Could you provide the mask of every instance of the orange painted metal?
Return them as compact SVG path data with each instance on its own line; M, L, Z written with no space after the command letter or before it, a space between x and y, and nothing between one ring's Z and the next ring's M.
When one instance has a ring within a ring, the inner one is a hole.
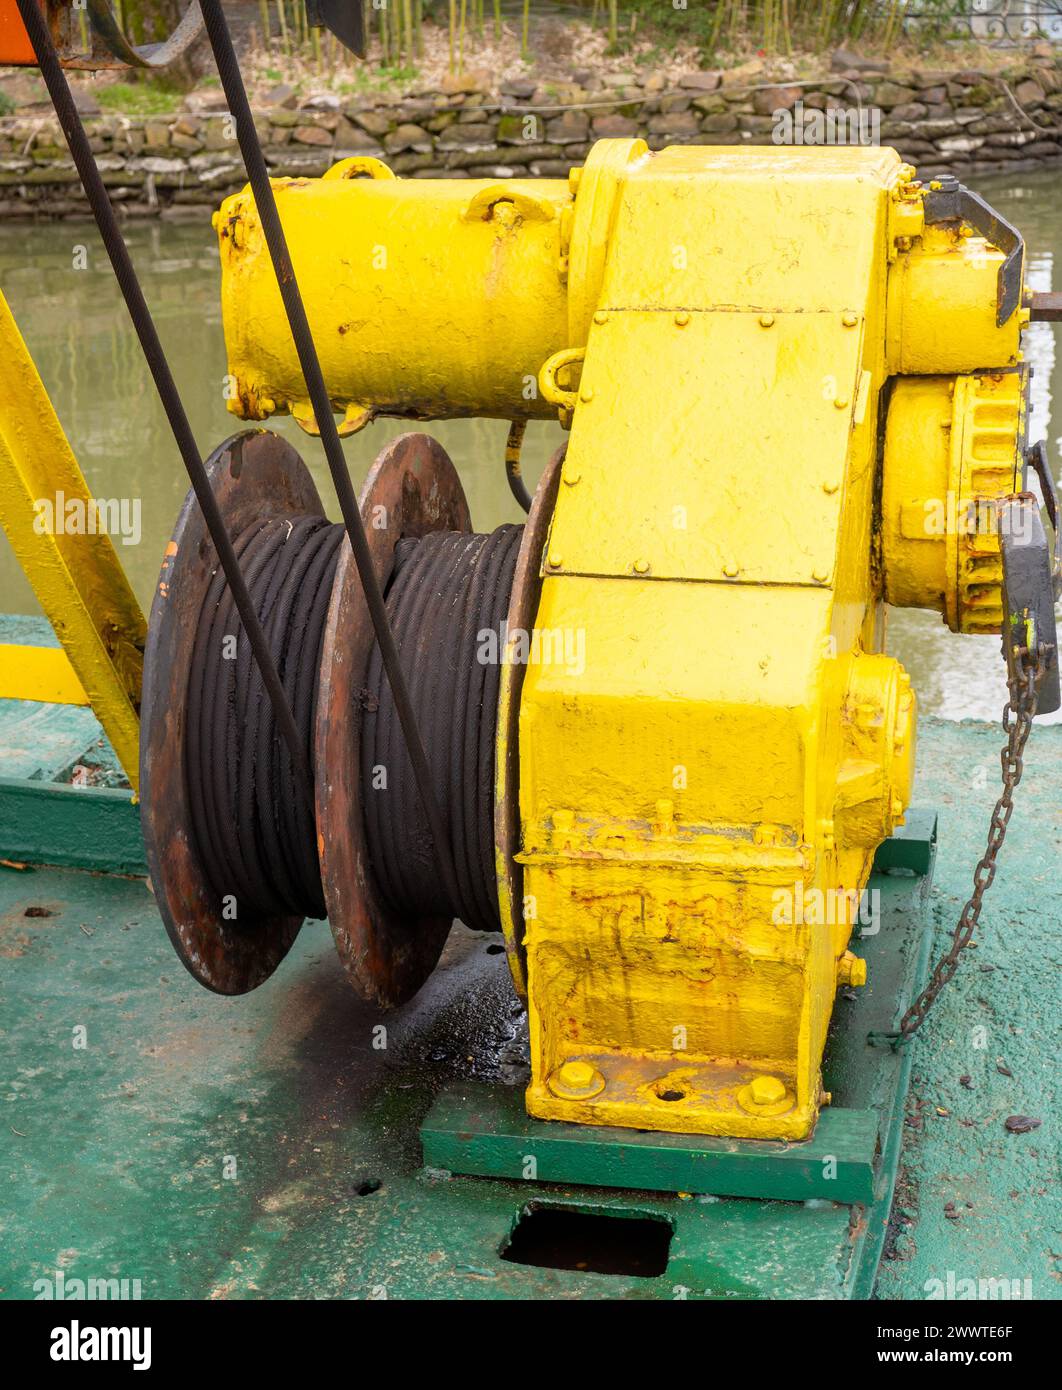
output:
M16 0L0 0L0 64L12 66L36 66L36 60L33 49L19 13Z

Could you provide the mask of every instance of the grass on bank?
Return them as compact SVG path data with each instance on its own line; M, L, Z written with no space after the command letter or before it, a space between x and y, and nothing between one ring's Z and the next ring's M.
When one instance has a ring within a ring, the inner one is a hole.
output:
M107 113L134 115L170 114L178 110L184 94L157 75L135 82L119 81L94 89L101 110Z

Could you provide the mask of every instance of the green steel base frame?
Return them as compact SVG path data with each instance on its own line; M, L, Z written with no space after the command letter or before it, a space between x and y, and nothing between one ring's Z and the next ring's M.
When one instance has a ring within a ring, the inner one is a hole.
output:
M1001 870L986 908L979 939L915 1045L899 1052L865 1046L866 1031L891 1026L929 951L919 909L928 887L926 837L916 820L879 855L881 903L882 932L855 947L871 963L869 988L839 1002L826 1079L836 1101L822 1123L852 1130L839 1152L838 1190L815 1195L811 1147L765 1148L743 1171L735 1155L653 1136L614 1135L597 1156L585 1134L568 1181L455 1175L473 1141L441 1110L444 1095L492 1105L497 1142L518 1127L526 1069L526 1028L497 939L457 927L430 983L406 1009L384 1016L359 1003L346 985L325 923L307 923L281 970L254 994L228 1000L199 989L176 962L143 879L130 793L79 786L70 769L107 760L81 711L6 707L0 717L17 757L0 756L0 1139L6 1199L0 1206L0 1298L29 1298L95 1278L137 1280L143 1298L562 1298L925 1297L954 1277L1028 1278L1034 1298L1062 1298L1057 1157L1062 1085L1057 1043L1062 885L1057 870L1061 832L1042 814L1062 783L1062 728L1037 727ZM941 808L943 827L931 911L938 955L969 887L998 770L999 728L927 719L920 730L920 797ZM501 1256L528 1208L555 1207L655 1220L671 1236L666 1268L656 1274L523 1264ZM1012 1135L1003 1122L1012 1113L1041 1117L1042 1130ZM901 1141L900 1177L885 1256L878 1264ZM679 1191L647 1190L658 1164ZM868 1115L885 1141L868 1164ZM770 1182L776 1197L738 1196ZM909 1123L898 1123L905 1089Z

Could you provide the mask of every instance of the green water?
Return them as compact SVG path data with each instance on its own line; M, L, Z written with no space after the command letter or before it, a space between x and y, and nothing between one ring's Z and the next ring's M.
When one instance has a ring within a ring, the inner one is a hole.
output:
M162 552L188 484L100 242L91 223L0 226L0 281L93 492L103 498L141 498L140 535L136 544L118 543L120 557L142 604L149 604ZM206 454L239 426L225 408L223 386L226 364L218 298L219 267L208 215L198 224L132 224L126 236L202 452ZM997 640L951 635L934 614L904 611L891 614L889 647L911 672L923 709L953 717L996 718L1005 694ZM477 530L523 518L508 492L502 464L506 425L498 421L460 420L431 425L461 471ZM1062 180L1056 171L984 182L979 186L1003 215L1023 229L1029 249L1029 279L1035 289L1052 288L1053 265L1062 263ZM1054 469L1058 472L1062 419L1051 420L1051 399L1062 400L1062 359L1056 351L1057 326L1037 324L1028 333L1028 355L1034 366L1031 438L1048 437ZM5 540L0 536L0 612L35 613L40 609ZM384 442L410 427L401 421L381 421L345 444L355 482L359 484ZM563 435L558 426L536 422L529 427L525 448L525 472L530 487ZM320 443L307 437L288 419L269 423L290 438L308 462L324 498L333 495Z

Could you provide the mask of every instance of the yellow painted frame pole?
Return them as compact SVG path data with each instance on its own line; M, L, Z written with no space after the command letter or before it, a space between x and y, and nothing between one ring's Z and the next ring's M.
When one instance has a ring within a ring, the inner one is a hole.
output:
M90 703L134 789L138 784L139 700L146 623L109 536L91 527L92 534L68 534L65 527L43 525L47 501L54 517L60 495L65 506L75 501L87 516L98 516L90 491L4 297L0 293L0 520L14 551L65 652L65 660L48 648L0 646L0 698L51 700L61 703Z

